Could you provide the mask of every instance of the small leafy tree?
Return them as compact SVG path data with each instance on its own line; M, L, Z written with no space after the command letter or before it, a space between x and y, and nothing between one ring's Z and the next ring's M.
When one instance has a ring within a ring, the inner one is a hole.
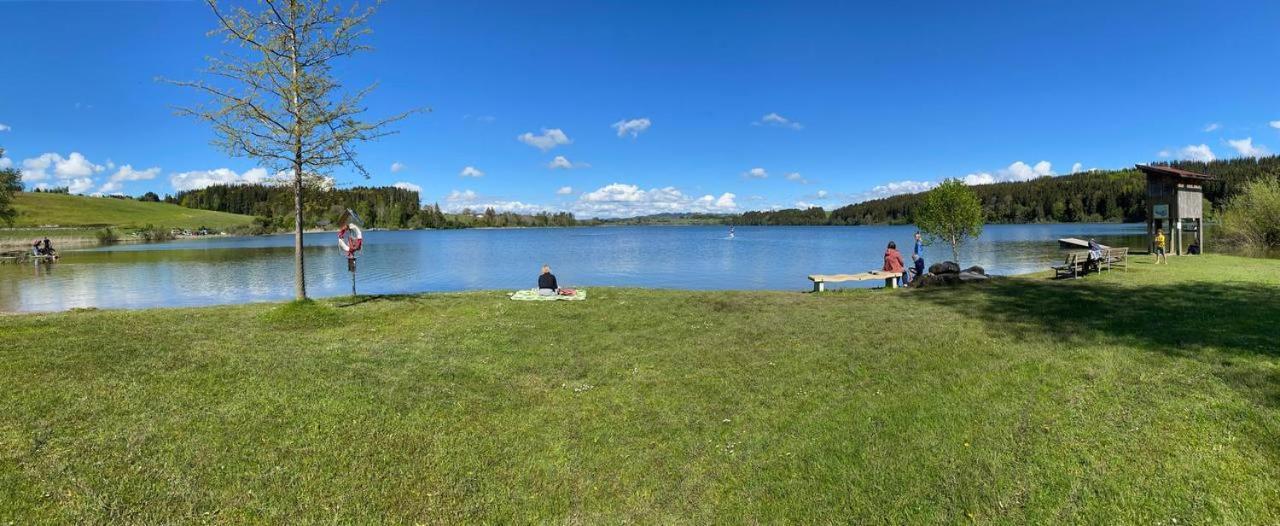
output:
M295 295L298 300L306 298L303 252L303 211L304 187L319 184L333 168L348 166L367 178L369 174L357 160L353 145L390 134L385 126L407 116L412 110L380 121L363 121L363 98L373 86L345 95L331 69L337 61L371 49L360 40L371 31L366 26L375 9L344 8L328 0L261 0L256 11L243 7L221 10L216 0L205 0L220 24L211 34L223 36L233 49L216 58L208 58L207 80L173 84L190 87L210 97L212 105L179 109L179 113L210 122L218 138L216 143L233 155L250 157L288 177L293 190L295 263Z
M915 223L929 244L939 240L948 243L951 247L954 261L959 262L959 247L970 238L976 238L981 235L984 221L984 213L979 199L974 191L958 179L949 179L926 193L922 205L916 210Z
M0 221L11 226L18 213L13 206L14 193L22 191L23 187L21 179L21 172L15 168L7 167L0 170ZM3 158L5 152L4 148L0 147L0 158Z
M1265 250L1280 247L1280 180L1273 178L1262 178L1246 183L1241 192L1230 199L1220 215L1223 239L1228 244L1251 250Z

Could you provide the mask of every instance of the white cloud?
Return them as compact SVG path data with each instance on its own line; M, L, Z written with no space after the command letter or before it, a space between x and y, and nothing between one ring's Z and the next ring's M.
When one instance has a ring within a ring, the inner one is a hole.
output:
M797 172L786 173L784 177L786 180L803 184L807 184L810 182Z
M183 172L170 176L170 182L176 191L183 191L194 190L215 185L254 184L270 182L271 178L264 168L254 168L239 174L229 168L220 168L218 169Z
M11 131L11 127L8 125L1 123L0 124L0 132L4 132Z
M390 170L392 173L396 173L400 172L406 168L404 164L398 161L395 161L390 166Z
M155 178L162 171L158 166L143 170L139 170L133 169L131 165L126 164L122 166L113 174L109 177L107 181L98 191L104 194L119 193L123 188L123 183L129 181L150 180Z
M753 125L761 126L765 125L783 127L795 130L799 130L803 129L803 125L782 116L777 113L772 112L763 116L760 120L753 123Z
M1083 170L1083 166L1081 162L1077 162L1072 165L1071 173L1074 174L1081 172Z
M570 186L563 186L556 191L556 195L568 195L573 193L573 188Z
M93 175L104 171L105 167L91 162L79 152L72 152L65 158L56 153L46 153L34 158L30 158L22 160L21 178L24 183L34 183L53 178L57 179L57 186L67 186L72 193L83 193L94 186Z
M518 201L484 199L478 194L471 190L458 191L454 189L445 199L445 205L440 208L445 211L451 213L459 213L468 208L474 213L481 213L488 208L492 208L498 212L511 212L525 214L530 214L545 211L554 211L554 209L534 204L525 203Z
M1276 129L1280 129L1280 120L1276 120L1274 121L1270 121L1269 124L1270 127Z
M1206 162L1212 161L1217 158L1210 148L1204 143L1199 145L1189 145L1184 147L1178 151L1179 159Z
M93 188L94 182L92 178L88 177L82 178L74 178L61 181L68 189L69 192L73 194L82 194L87 192Z
M902 181L896 181L873 187L871 190L861 193L854 197L853 202L857 202L888 197L895 195L915 193L926 191L935 186L933 182L922 181L904 180Z
M752 168L741 175L746 178L759 179L763 179L768 177L768 173L765 169L758 167Z
M539 149L544 152L561 145L573 143L561 129L551 129L543 128L540 135L535 135L530 131L516 137L521 142Z
M548 163L547 167L550 169L563 169L586 168L590 167L590 164L582 162L572 162L564 156L556 156Z
M634 138L648 129L651 125L651 121L647 118L638 118L627 120L621 120L611 125L616 131L618 137L624 137L629 134Z
M1210 123L1205 126L1203 130L1205 132L1212 132L1221 129L1221 123Z
M417 192L421 194L422 190L422 186L408 182L395 182L392 186L396 188Z
M822 205L818 204L805 201L796 201L794 204L795 208L801 209L816 208L820 208Z
M473 190L466 190L462 191L454 190L444 199L449 203L466 203L473 202L479 197Z
M718 197L709 194L698 198L694 198L683 193L674 187L655 188L644 191L637 185L614 183L583 194L573 205L573 211L577 214L586 217L623 217L664 213L698 212L703 213L726 213L737 209L736 194L725 192Z
M1241 157L1260 157L1268 155L1268 151L1266 147L1261 145L1254 145L1250 136L1242 139L1232 140L1227 141L1230 146L1236 150Z
M986 172L970 173L961 178L964 183L970 185L990 184L998 182L1021 181L1026 181L1046 176L1057 175L1052 169L1051 163L1047 161L1040 161L1033 166L1020 161L1016 161L1009 166L994 173Z
M462 177L482 177L486 174L484 172L472 166L468 165L461 170L459 174Z
M996 182L996 178L992 174L985 172L980 172L978 173L971 173L963 177L963 182L967 185L972 185L991 184Z
M10 158L6 157L0 157L0 169L7 169L13 167L13 162Z
M718 208L727 209L732 209L737 207L735 200L736 196L735 194L726 192L716 199L714 206Z
M827 191L825 190L818 190L815 195L816 200L817 199L826 199L829 195Z

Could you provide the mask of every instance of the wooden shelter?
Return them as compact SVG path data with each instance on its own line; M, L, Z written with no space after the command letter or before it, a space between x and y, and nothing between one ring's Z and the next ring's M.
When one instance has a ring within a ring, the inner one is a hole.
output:
M1139 165L1135 166L1146 175L1147 189L1147 231L1149 239L1148 248L1153 251L1156 229L1164 229L1169 252L1178 255L1184 254L1188 245L1184 241L1187 234L1191 234L1191 238L1203 253L1205 247L1203 231L1203 184L1216 179L1212 176L1165 166Z

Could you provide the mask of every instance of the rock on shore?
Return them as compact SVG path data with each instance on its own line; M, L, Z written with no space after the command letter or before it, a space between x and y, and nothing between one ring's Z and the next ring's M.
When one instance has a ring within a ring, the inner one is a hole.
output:
M920 287L947 286L968 282L983 281L990 279L981 266L973 266L962 270L956 262L945 261L931 266L926 274L918 276L909 284L914 288Z

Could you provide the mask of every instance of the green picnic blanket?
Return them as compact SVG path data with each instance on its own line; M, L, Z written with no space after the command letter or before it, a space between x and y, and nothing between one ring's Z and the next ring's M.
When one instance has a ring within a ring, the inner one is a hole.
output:
M510 294L510 299L520 301L556 301L560 300L567 301L586 300L586 289L575 289L574 295L561 295L559 294L547 296L540 295L537 289L526 289L524 290L519 290Z

